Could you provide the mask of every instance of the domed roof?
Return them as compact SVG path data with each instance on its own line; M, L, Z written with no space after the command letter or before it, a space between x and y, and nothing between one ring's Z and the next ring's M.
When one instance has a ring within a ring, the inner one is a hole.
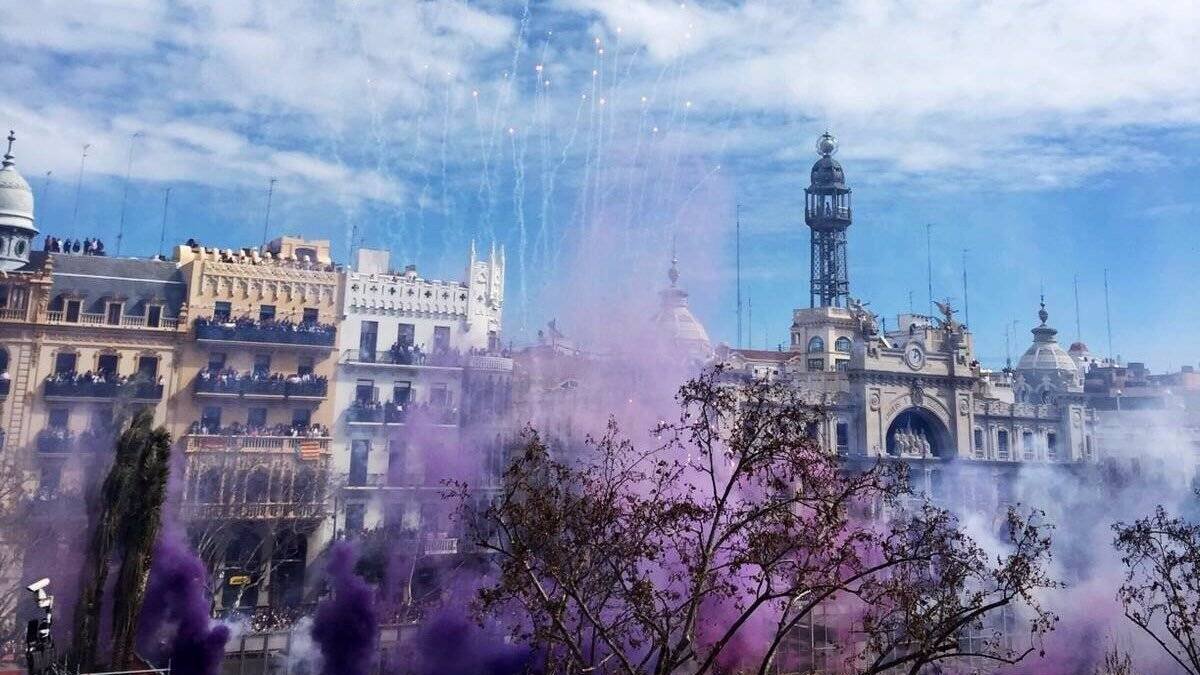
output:
M688 293L677 286L679 275L677 267L677 259L673 259L669 273L670 287L660 292L661 305L653 320L661 336L693 358L705 359L712 355L712 345L706 330L691 312L688 306Z
M8 139L8 149L0 166L0 226L13 227L30 230L35 234L37 230L34 226L34 200L32 191L28 183L16 169L12 149L15 135L11 130Z
M813 166L810 175L812 187L824 187L845 188L844 172L840 163L831 156L837 153L838 145L837 138L827 131L818 138L816 145L816 150L821 156Z
M1061 347L1056 338L1057 330L1047 325L1048 314L1043 301L1038 315L1041 321L1040 325L1032 329L1034 337L1034 342L1021 357L1016 368L1017 371L1062 372L1074 376L1079 370L1079 366L1069 353Z
M1090 353L1088 346L1084 343L1080 341L1076 341L1069 346L1068 351L1071 355L1078 354L1086 354Z

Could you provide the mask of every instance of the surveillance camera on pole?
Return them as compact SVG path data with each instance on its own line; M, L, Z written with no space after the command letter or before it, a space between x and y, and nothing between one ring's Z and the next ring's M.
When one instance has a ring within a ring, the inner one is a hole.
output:
M45 612L40 618L30 619L27 625L26 638L26 657L30 675L46 675L57 671L57 661L51 631L53 620L52 612L55 599L45 591L50 585L50 578L42 578L28 585L27 590L33 594L38 608Z

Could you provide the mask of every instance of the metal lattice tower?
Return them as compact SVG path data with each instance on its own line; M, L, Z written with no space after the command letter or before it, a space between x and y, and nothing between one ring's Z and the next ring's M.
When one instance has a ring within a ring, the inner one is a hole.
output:
M813 166L811 173L811 184L806 190L806 203L805 220L811 231L811 307L845 306L849 293L846 250L846 231L852 221L851 190L846 186L842 167L832 156L836 153L838 145L837 138L827 131L818 138L816 148L820 158Z

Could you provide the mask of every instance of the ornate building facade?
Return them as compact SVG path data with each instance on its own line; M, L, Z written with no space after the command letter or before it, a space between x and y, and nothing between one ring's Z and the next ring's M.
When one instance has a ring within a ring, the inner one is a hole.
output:
M355 267L343 279L335 410L334 471L341 501L334 532L337 536L386 528L393 536L408 539L412 549L422 555L454 554L458 550L440 480L454 478L480 485L495 481L501 443L492 424L507 407L513 361L502 353L500 341L504 295L505 254L492 249L487 258L480 258L472 245L462 280L436 280L420 277L415 266L393 272L386 251L359 250Z

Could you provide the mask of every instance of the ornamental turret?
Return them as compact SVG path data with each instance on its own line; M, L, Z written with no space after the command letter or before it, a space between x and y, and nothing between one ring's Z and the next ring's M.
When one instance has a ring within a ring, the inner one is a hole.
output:
M827 131L817 139L816 149L820 157L812 167L810 185L806 190L805 221L811 231L811 277L810 294L812 307L845 307L849 294L846 248L846 231L851 223L851 190L846 186L843 168L833 157L838 147L837 138Z
M0 166L0 271L9 271L17 269L28 263L33 241L38 232L34 224L34 196L29 185L16 169L13 153L13 145L15 141L15 133L11 131L7 138L8 144L6 153Z

